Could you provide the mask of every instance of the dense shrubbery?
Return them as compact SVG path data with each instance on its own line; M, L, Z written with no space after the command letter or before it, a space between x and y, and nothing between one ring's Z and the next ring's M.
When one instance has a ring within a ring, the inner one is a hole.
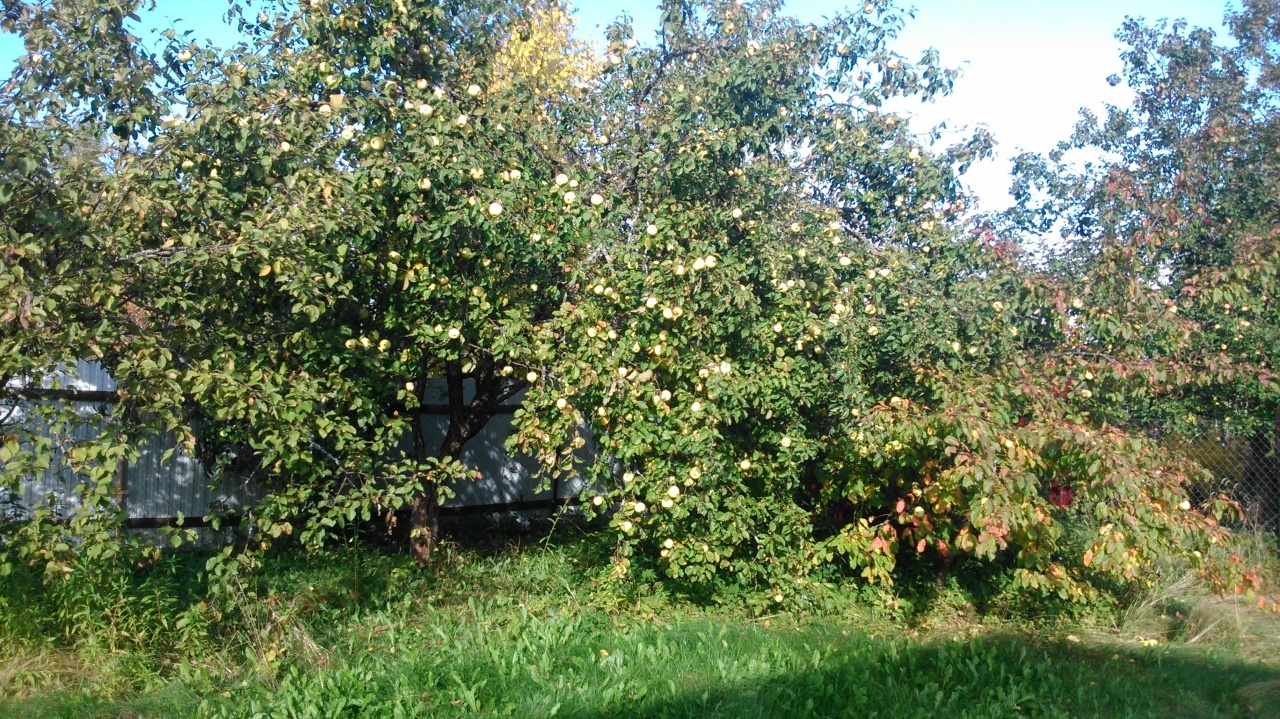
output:
M275 541L319 548L359 523L408 521L415 558L431 559L440 487L463 476L459 453L507 397L527 390L512 446L540 458L547 472L588 472L587 514L609 512L617 551L597 569L617 581L667 579L687 590L748 592L759 606L803 607L813 572L891 583L902 562L1009 569L1015 586L1085 602L1102 583L1140 580L1162 558L1193 562L1222 589L1262 594L1262 576L1232 555L1226 501L1190 505L1184 467L1125 424L1124 407L1241 392L1274 409L1275 236L1263 214L1213 264L1168 264L1136 206L1081 244L1077 262L1039 268L995 232L968 227L958 173L990 147L984 135L952 148L912 135L884 101L946 92L953 76L928 55L912 63L890 47L903 15L878 1L815 28L783 16L778 2L676 2L665 4L661 34L649 45L615 24L602 60L572 42L557 5L494 1L421 4L310 2L239 19L252 45L225 53L171 38L155 55L126 36L128 2L19 5L4 21L30 48L0 100L0 195L6 246L0 272L0 377L41 381L43 372L82 357L103 360L121 387L121 402L99 439L76 442L63 456L87 481L69 525L49 516L4 534L7 563L78 578L102 561L130 564L153 549L121 547L113 470L147 432L175 429L215 465L233 456L271 490L250 521L257 546L223 552L210 564L215 586L226 589ZM19 422L4 426L4 479L11 484L52 460L54 449ZM428 378L449 383L449 429L442 448L429 448L417 421ZM1213 350L1225 304L1265 317ZM575 463L590 434L602 458L588 467ZM101 68L132 68L131 83L113 82ZM54 406L51 421L79 422Z

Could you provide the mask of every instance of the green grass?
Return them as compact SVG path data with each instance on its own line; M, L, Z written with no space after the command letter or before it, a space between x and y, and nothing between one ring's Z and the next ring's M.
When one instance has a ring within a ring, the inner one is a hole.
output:
M838 590L820 612L759 617L733 606L693 606L652 591L609 602L592 582L592 546L586 545L454 551L435 573L421 574L401 557L340 551L324 557L278 557L252 605L262 610L240 628L188 655L153 656L137 649L104 650L100 643L50 645L27 638L0 645L0 716L29 717L549 717L1280 717L1280 619L1174 582L1133 604L1122 627L1084 620L1031 623L975 614L960 594L945 589L909 617Z

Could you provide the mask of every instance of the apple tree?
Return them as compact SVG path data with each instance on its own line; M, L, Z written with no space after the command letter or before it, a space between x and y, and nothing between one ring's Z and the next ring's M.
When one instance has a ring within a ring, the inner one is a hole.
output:
M570 36L566 12L556 3L457 3L438 7L310 2L300 7L231 8L247 44L221 52L170 30L153 50L130 33L137 3L14 4L5 27L22 35L29 52L6 87L3 199L14 211L5 213L5 376L39 386L42 373L84 357L104 362L119 385L119 400L98 436L50 445L28 421L6 436L4 468L8 485L64 455L88 482L76 516L108 528L121 519L111 486L117 458L134 458L142 435L171 429L219 471L251 473L268 491L250 526L264 542L288 534L314 545L342 526L411 508L412 547L424 562L435 539L435 510L442 485L463 475L457 456L505 398L537 381L541 350L529 328L552 318L581 226L559 227L565 205L554 180L570 163L572 128L587 116L575 99L594 64ZM429 378L448 381L449 430L442 447L428 447L418 420ZM68 430L81 421L68 407L46 404ZM73 560L75 543L34 541ZM118 54L107 65L87 59L107 47ZM541 238L529 228L546 225L560 229Z
M1190 507L1181 469L1167 465L1156 446L1107 424L1071 359L1084 306L1059 279L1023 264L1016 248L988 234L963 232L959 171L989 148L984 135L957 147L939 148L908 132L904 119L882 109L887 99L942 93L952 80L931 55L911 64L888 47L903 17L877 2L815 28L784 17L774 3L667 4L656 45L641 45L624 23L612 28L599 115L587 144L593 164L578 188L564 187L566 203L600 227L596 247L571 270L579 293L543 331L562 350L544 382L529 393L516 443L564 471L590 471L599 489L584 498L594 511L608 511L619 541L612 576L664 576L690 584L725 582L761 590L771 603L802 599L809 569L837 561L872 581L890 581L903 556L966 557L1010 566L1018 585L1080 600L1098 573L1132 579L1172 552L1194 559L1228 537L1212 514ZM571 442L588 426L607 459L589 468L574 467ZM1071 544L1065 526L1084 521L1098 541Z

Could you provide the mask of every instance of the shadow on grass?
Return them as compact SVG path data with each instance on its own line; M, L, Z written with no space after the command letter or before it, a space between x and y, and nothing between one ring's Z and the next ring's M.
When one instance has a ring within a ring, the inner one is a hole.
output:
M857 647L841 658L839 650L826 659L816 654L811 668L723 684L695 676L655 683L644 696L625 697L606 707L587 701L561 706L555 715L579 719L604 719L613 717L774 719L817 718L887 718L1104 717L1108 718L1169 717L1187 718L1232 717L1280 719L1280 669L1215 659L1181 650L1133 650L1116 652L1050 644L1009 636L966 641ZM727 657L709 660L735 662L742 660Z

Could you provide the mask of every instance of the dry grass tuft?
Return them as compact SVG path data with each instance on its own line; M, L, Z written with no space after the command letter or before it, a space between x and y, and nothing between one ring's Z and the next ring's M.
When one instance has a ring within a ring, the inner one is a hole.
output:
M0 657L0 697L22 698L50 691L62 690L92 682L98 672L80 657L70 652L41 651L35 652L19 651L11 655Z

